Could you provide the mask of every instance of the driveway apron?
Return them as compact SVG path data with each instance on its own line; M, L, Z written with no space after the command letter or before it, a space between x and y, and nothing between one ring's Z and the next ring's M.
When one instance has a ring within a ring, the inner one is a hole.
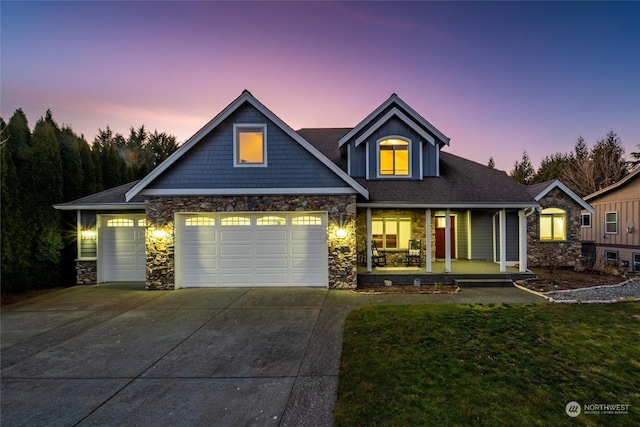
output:
M73 287L2 308L1 317L1 426L137 425L142 426L210 425L223 426L331 426L333 421L344 320L351 308L363 305L384 304L544 302L542 298L511 288L465 290L457 295L367 295L313 288L247 288L183 289L175 291L143 291L139 283Z

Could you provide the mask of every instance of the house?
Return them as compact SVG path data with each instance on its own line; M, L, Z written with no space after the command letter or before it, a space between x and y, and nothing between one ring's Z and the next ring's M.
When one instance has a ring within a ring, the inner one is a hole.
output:
M527 271L527 225L542 202L534 197L552 195L568 189L557 183L533 193L526 187L516 183L504 173L443 151L450 139L394 94L353 128L303 129L296 132L247 91L243 93L180 147L177 151L142 180L55 207L77 212L78 246L78 283L117 281L145 281L148 289L167 289L204 286L320 286L334 289L355 288L359 276L377 271L381 255L388 264L417 261L419 273L454 272L457 261L474 260L493 265L499 273Z
M586 257L593 259L598 264L604 263L618 267L628 271L640 272L640 234L638 228L640 224L640 168L637 168L620 181L584 197L584 200L594 207L595 212L583 211L581 221L581 231L583 246L583 251Z
M575 193L558 180L549 181L529 186L528 191L541 206L528 219L528 266L533 267L570 267L578 270L582 269L581 220L582 212L593 213L593 208Z

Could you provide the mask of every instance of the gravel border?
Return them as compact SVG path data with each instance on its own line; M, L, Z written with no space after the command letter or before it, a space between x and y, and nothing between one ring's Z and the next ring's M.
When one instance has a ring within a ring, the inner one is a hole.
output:
M640 279L631 279L619 284L613 285L606 285L576 289L569 290L551 291L539 294L554 303L577 303L581 304L600 303L612 303L634 301L640 301Z

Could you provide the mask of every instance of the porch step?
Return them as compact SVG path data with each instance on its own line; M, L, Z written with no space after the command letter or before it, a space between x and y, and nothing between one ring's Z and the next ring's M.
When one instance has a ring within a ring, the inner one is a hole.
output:
M514 287L514 282L510 279L499 279L487 278L485 279L455 279L456 285L462 288L465 287Z

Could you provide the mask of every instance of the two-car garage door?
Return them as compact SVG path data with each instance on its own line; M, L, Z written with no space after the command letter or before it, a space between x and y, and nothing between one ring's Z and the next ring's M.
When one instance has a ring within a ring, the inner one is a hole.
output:
M244 286L328 286L327 229L327 213L305 213L261 212L256 213L208 214L177 214L176 222L176 287Z

